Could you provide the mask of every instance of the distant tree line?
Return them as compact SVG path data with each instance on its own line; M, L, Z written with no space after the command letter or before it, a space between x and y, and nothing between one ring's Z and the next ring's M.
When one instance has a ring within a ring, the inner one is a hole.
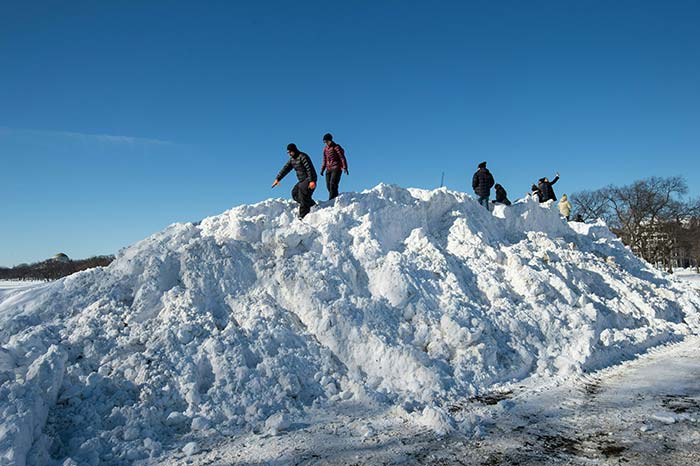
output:
M693 266L700 269L700 200L686 198L688 191L687 184L683 176L673 177L653 177L637 181L621 187L611 185L592 191L577 192L570 196L575 214L580 214L585 221L603 219L614 233L638 255L657 267L671 270L675 267L688 267Z
M5 280L53 280L67 276L76 272L96 267L109 265L114 259L114 256L95 256L87 259L79 260L72 260L63 254L59 254L53 258L45 261L31 264L23 264L9 268L0 267L0 279Z

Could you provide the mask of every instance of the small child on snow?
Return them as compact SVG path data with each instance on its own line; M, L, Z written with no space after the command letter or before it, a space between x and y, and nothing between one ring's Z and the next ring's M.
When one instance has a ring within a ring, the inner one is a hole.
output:
M495 187L496 198L494 202L495 203L506 204L504 205L510 206L512 202L508 199L506 190L499 184L495 184L494 189Z
M558 204L558 207L561 215L566 218L567 222L568 220L569 222L572 205L568 199L567 195L563 194Z

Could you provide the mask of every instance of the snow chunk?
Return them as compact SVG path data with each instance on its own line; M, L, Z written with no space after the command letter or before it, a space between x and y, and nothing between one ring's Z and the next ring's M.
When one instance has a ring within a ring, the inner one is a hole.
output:
M192 420L191 425L191 430L195 431L199 431L208 429L209 427L209 423L205 418L199 417L197 417Z
M265 430L271 435L277 435L282 432L286 430L290 427L291 423L286 413L276 413L268 418L265 423Z
M12 371L16 368L15 358L14 354L7 349L0 346L0 372L6 372Z
M651 418L657 421L661 422L665 424L673 424L676 422L676 418L673 415L664 413L659 413L651 415Z
M189 442L182 448L182 452L186 455L191 456L199 452L199 444L196 442Z
M37 357L25 369L24 380L11 380L0 385L0 458L5 458L13 464L24 465L29 451L43 436L42 432L46 423L49 410L54 404L64 376L66 357L65 353L56 345L51 345L45 353ZM34 452L34 456L42 456L42 452ZM42 448L47 449L49 445L44 442Z
M413 418L418 424L429 428L439 435L446 435L450 433L454 430L453 422L446 412L440 408L430 406L426 406L421 413L413 416Z

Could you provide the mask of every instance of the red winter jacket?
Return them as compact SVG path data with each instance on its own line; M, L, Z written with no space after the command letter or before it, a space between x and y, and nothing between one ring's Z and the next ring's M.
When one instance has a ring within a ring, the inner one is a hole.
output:
M321 171L338 169L347 170L347 162L345 157L343 148L339 144L333 143L329 146L324 147L323 152L323 159Z

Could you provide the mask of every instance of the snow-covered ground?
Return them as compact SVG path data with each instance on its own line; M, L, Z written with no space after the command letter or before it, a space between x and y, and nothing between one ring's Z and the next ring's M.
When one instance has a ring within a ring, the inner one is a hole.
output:
M4 308L10 308L11 299L17 299L22 296L26 297L35 295L35 292L48 285L48 282L42 281L7 280L0 280L0 302L4 302Z
M47 283L43 281L11 280L0 280L0 290L21 289L32 287L37 285Z
M678 269L674 270L673 276L678 279L684 281L691 283L696 288L700 289L700 274L696 272L695 268L688 269Z
M221 439L205 445L202 452L192 457L173 452L152 463L160 465L296 464L343 465L422 465L426 464L455 465L513 464L524 465L556 464L569 465L614 464L652 465L700 465L700 338L692 337L683 342L655 348L641 357L594 373L543 383L530 380L504 387L483 396L469 398L450 406L450 411L468 411L478 422L478 428L470 435L458 431L442 436L384 412L360 420L348 413L317 415L315 425L305 425L279 437L250 434L231 439Z
M1 299L10 293L20 290L27 290L39 286L44 285L48 282L40 281L11 280L0 280L0 299Z
M196 224L176 224L122 251L111 265L0 297L0 458L9 464L201 464L326 462L331 465L397 447L395 458L415 461L415 451L397 445L424 445L434 452L436 439L475 439L489 434L499 411L513 411L515 400L488 403L522 387L532 393L633 358L657 345L681 341L700 329L700 295L688 284L674 280L633 256L602 224L566 223L552 206L526 201L489 212L465 194L444 190L426 191L382 185L362 193L347 193L313 211L303 222L295 218L295 204L282 199L239 207Z

